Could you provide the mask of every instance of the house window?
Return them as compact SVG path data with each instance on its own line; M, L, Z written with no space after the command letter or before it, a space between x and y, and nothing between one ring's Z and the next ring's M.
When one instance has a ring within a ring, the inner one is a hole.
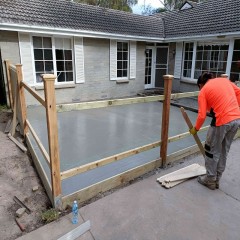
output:
M42 82L41 74L50 73L54 73L53 61L52 46L52 41L50 37L33 37L33 41L34 59L35 69L36 79L37 83Z
M71 41L70 39L58 38L56 39L55 40L55 51L56 57L57 75L58 77L57 78L58 82L66 82L73 81L73 63L72 56Z
M129 49L128 42L117 42L117 78L127 78L128 76L128 69L129 63L128 65L129 57Z
M193 55L193 43L185 43L184 61L183 68L183 76L187 78L191 78L192 61Z
M203 72L208 71L213 73L215 77L219 76L226 72L227 60L228 55L229 43L227 42L199 42L195 43L185 43L183 71L183 77L188 78L197 79Z
M41 74L47 74L49 73L57 75L57 82L69 82L73 81L73 68L72 47L71 40L66 38L61 38L41 37L33 36L33 40L34 62L35 68L36 82L38 83L42 82Z
M224 73L226 72L227 59L228 55L228 50L229 46L228 43L224 43L212 42L209 43L205 42L198 42L196 52L196 58L195 65L194 78L197 79L203 72L208 71L214 74L215 77L219 76Z
M240 39L236 39L234 43L233 55L231 67L230 77L231 81L239 81L240 79Z

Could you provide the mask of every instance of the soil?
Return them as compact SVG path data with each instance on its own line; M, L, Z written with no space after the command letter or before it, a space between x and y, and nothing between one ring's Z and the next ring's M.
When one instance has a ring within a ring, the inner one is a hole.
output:
M52 207L51 204L35 170L29 153L24 153L9 139L6 133L4 133L7 123L12 117L11 111L5 110L0 111L0 184L0 235L1 240L13 240L45 224L44 223L41 218L41 213ZM16 216L16 212L20 207L13 199L15 195L18 198L31 210L31 214L25 213L17 219L24 227L26 231L21 231L15 220ZM32 188L38 185L38 190L34 192ZM21 136L17 131L15 137L21 138Z

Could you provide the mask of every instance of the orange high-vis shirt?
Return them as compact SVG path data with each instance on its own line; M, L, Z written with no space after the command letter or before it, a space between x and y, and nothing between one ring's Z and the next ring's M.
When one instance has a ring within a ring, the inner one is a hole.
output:
M236 119L240 119L240 112L239 108L240 104L240 88L239 88L227 78L217 78L213 79L210 79L203 87L200 91L198 98L198 115L195 126L196 129L199 130L203 124L205 120L207 112L212 108L215 114L216 120L216 126L220 126L232 121Z

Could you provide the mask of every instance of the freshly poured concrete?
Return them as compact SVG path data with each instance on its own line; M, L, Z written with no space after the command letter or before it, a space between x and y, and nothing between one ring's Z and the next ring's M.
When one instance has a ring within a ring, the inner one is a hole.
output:
M89 163L106 157L160 140L161 130L162 108L162 103L157 102L147 103L127 105L96 109L58 113L59 143L60 149L61 171L63 171ZM67 195L85 187L113 176L130 169L148 162L159 158L160 149L156 148L122 160L110 164L73 177L65 180L62 183L63 195ZM47 148L47 134L44 109L40 107L28 108L28 117L35 130L46 148ZM169 136L173 136L189 131L178 107L171 107L170 120ZM190 146L196 144L190 135L188 138L172 143L168 145L168 154ZM49 177L48 167L42 158L41 154L35 144L35 149ZM189 116L194 124L197 114L192 112L188 111ZM205 137L205 132L199 135L202 141ZM209 118L205 124L209 124Z

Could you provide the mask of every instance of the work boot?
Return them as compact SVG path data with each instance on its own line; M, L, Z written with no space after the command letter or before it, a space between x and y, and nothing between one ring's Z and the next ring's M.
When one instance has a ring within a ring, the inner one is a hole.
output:
M217 181L213 180L207 176L199 176L198 178L198 182L203 185L207 187L212 190L215 190L216 188L216 182Z

